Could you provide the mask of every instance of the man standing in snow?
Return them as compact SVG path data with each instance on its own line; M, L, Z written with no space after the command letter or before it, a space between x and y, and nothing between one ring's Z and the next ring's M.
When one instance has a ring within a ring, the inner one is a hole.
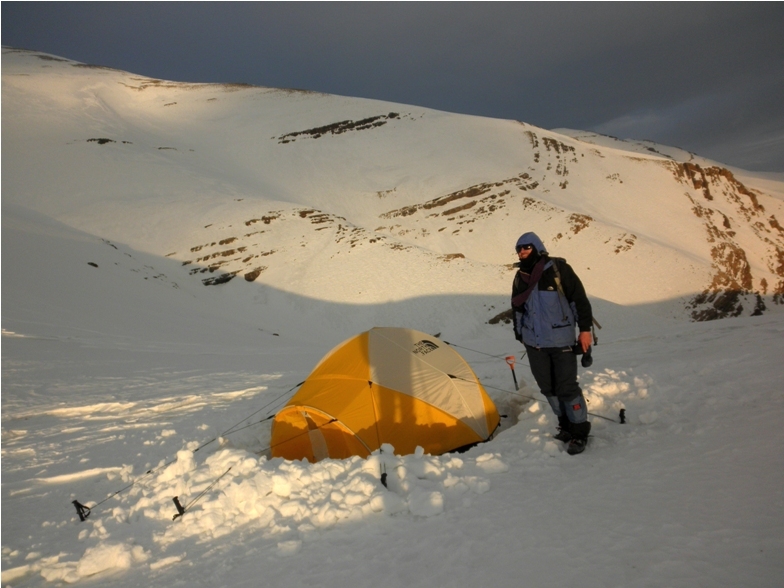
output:
M513 284L512 301L515 337L525 345L532 373L542 393L546 397L558 419L558 433L555 438L568 444L567 450L570 455L581 453L585 448L590 430L586 402L577 380L577 359L574 347L587 354L591 345L592 310L581 281L565 260L549 256L540 238L534 232L527 232L517 240L516 249L520 262ZM575 327L579 327L579 335L575 342Z

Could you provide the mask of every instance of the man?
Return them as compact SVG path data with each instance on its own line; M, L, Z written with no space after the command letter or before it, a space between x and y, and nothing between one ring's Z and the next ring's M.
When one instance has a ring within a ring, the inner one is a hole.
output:
M515 337L525 345L532 373L542 393L547 399L558 419L559 431L555 438L568 444L567 451L571 456L584 451L591 426L588 418L586 402L577 380L577 359L575 347L583 353L589 352L591 344L592 311L582 283L573 270L562 258L550 258L540 238L534 232L527 232L519 238L516 245L520 268L514 279L512 297ZM579 327L579 335L575 342L575 327Z

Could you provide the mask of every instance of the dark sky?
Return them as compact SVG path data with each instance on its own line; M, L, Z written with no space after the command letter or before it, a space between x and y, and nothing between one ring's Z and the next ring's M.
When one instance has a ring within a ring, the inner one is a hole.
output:
M752 170L784 172L784 2L742 3L443 2L427 3L171 2L2 2L2 45L35 50L162 79L198 82L241 82L264 86L307 89L343 95L380 99L455 112L519 120L546 128L564 127L601 132L623 138L646 139L681 147L722 162Z

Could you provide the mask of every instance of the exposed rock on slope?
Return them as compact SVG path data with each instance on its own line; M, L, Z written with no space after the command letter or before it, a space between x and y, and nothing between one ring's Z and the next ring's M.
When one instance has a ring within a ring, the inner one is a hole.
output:
M626 142L577 131L551 132L522 123L452 114L382 102L243 85L175 83L78 63L43 54L6 48L3 52L3 200L32 209L85 232L181 263L183 278L214 286L277 289L316 299L355 305L426 296L436 306L445 294L481 296L487 309L504 307L515 261L512 245L522 231L537 231L553 254L564 257L578 270L591 296L622 305L643 305L660 314L702 320L770 311L784 304L784 206L782 183L761 182L680 150L648 143Z

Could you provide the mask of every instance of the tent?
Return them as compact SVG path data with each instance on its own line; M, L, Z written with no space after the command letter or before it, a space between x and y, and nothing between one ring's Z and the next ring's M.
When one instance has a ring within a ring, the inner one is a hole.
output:
M350 338L333 349L318 363L299 390L273 419L271 439L271 456L295 460L304 458L312 462L326 458L341 459L353 456L365 457L385 443L391 444L398 455L413 453L419 445L428 453L437 455L488 440L501 421L496 407L465 360L447 344L430 335L411 329L377 327Z

